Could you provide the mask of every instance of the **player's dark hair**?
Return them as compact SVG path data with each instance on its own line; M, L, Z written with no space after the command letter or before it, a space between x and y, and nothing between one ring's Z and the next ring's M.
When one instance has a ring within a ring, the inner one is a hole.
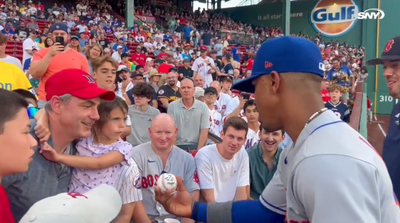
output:
M155 92L154 88L149 84L147 83L137 83L132 90L132 94L137 96L146 97L148 99L153 99Z
M29 91L21 89L17 89L12 91L15 92L21 96L26 99L31 99L35 101L37 104L37 99L34 94Z
M260 125L259 130L261 133L263 130L266 131L262 126L263 125ZM281 129L280 132L281 130L283 136L285 133L285 131Z
M246 112L247 107L252 106L256 106L255 101L254 99L252 99L248 100L245 104L244 103L243 110L245 114Z
M223 126L223 133L225 134L228 128L231 127L235 129L236 130L245 130L246 134L245 134L247 137L248 128L248 124L243 118L237 117L232 117L228 119L227 119Z
M2 107L0 110L0 134L3 134L5 125L6 123L11 121L15 119L18 112L22 109L26 109L28 106L28 102L21 96L18 93L1 89L0 90L0 105L1 103Z
M94 136L100 132L105 124L106 124L110 117L110 113L115 109L121 109L122 112L126 114L128 113L128 106L125 101L121 98L117 96L114 100L110 101L102 100L98 108L99 120L96 121L92 128Z

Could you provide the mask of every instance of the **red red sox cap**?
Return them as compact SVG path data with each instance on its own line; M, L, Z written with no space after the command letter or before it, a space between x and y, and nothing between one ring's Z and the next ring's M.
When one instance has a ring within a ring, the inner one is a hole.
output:
M70 94L75 97L82 99L90 99L94 98L99 97L104 100L114 100L115 96L115 92L105 90L98 87L95 81L92 76L79 69L66 69L52 75L45 83L46 99L48 102L54 96L61 96L66 94Z

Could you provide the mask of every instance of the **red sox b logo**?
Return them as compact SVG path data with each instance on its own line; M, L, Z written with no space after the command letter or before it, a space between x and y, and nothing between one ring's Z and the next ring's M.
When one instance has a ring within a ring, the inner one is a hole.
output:
M91 76L87 75L83 75L83 77L85 77L88 81L88 83L93 84L95 83L95 81Z
M385 52L385 53L390 51L394 43L394 40L393 39L389 41L386 46L383 52Z

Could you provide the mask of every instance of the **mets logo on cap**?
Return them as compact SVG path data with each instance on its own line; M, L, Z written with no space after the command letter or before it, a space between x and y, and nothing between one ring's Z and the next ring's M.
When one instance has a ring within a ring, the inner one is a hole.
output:
M360 9L357 3L353 0L319 0L315 6L312 10L310 16L310 22L312 26L317 32L321 32L322 35L328 37L337 37L341 36L345 34L353 28L357 22L357 16Z

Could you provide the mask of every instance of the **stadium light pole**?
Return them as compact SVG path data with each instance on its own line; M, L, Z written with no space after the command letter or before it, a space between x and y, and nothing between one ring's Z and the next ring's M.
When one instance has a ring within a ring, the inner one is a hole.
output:
M134 26L134 11L135 13L134 6L134 0L126 0L126 24L128 28L130 28Z
M290 15L291 9L290 0L283 0L283 20L284 24L283 25L284 30L284 35L286 36L290 36Z

